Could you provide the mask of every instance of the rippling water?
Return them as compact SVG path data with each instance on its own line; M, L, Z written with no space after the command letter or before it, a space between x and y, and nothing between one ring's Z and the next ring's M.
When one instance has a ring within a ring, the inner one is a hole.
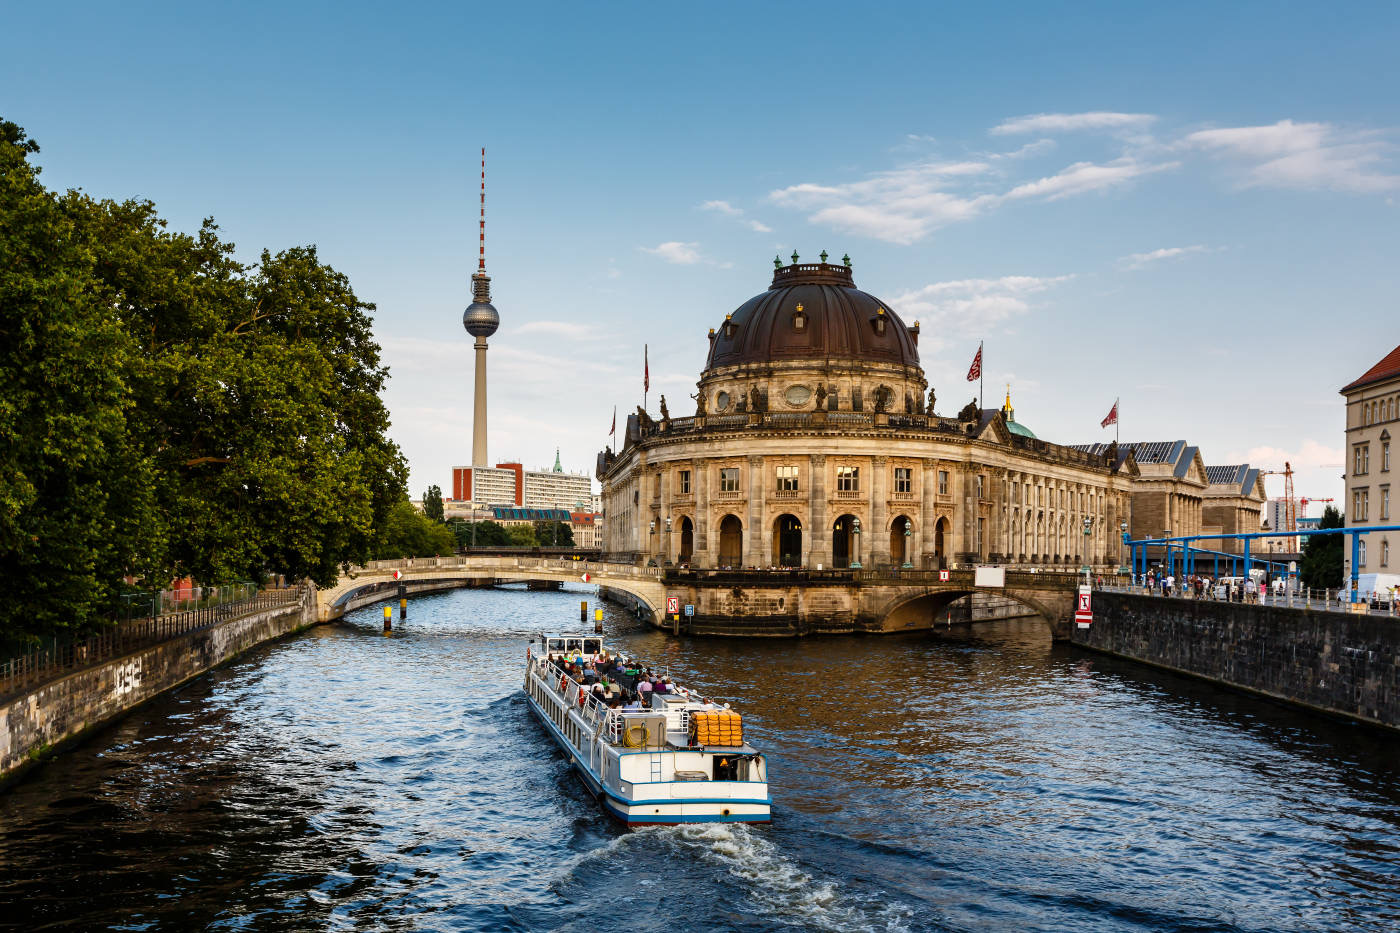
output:
M1400 920L1400 741L1052 644L1042 623L1023 620L915 637L748 642L670 639L608 610L609 637L742 710L749 739L769 752L775 823L761 828L705 826L624 833L602 815L526 708L520 693L525 635L576 626L579 592L463 591L416 599L394 639L381 637L378 607L255 652L160 699L51 762L0 799L0 926L20 929L221 930L527 930L620 931L897 930L1397 930Z

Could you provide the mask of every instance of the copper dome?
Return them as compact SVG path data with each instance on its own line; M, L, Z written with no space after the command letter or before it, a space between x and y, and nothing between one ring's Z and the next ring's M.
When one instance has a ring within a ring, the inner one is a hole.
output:
M714 332L706 368L786 361L849 360L920 366L915 335L883 301L854 287L850 266L823 264L795 264L776 268L770 289L743 304Z

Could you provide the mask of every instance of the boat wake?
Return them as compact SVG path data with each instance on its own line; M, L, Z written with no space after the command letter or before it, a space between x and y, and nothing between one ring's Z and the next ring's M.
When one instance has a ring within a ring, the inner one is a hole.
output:
M768 912L770 920L804 929L828 931L891 931L897 933L908 930L913 911L902 905L854 895L837 882L816 880L763 835L742 824L706 824L640 831L668 834L676 844L696 850L701 858L739 880L756 906Z

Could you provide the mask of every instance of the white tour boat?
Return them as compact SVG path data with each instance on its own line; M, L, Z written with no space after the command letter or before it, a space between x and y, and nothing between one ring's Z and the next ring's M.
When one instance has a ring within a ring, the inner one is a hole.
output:
M630 827L705 822L769 822L770 806L764 757L742 739L742 721L737 713L702 701L699 695L678 685L666 693L652 692L645 708L632 710L613 708L568 675L565 665L611 657L632 668L636 661L606 650L600 637L551 635L532 638L526 652L525 692L530 706L608 813ZM621 673L612 679L626 686L631 678Z

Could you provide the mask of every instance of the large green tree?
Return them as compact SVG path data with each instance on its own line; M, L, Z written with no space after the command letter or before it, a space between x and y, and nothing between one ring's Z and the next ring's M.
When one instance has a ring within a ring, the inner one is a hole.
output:
M433 521L442 522L444 518L444 508L441 488L435 484L429 486L422 497L422 506L424 515Z
M1301 581L1305 587L1333 589L1342 587L1344 582L1344 564L1343 560L1344 534L1328 535L1310 535L1305 537L1302 549L1302 558L1299 570ZM1319 529L1340 528L1344 526L1343 516L1335 507L1327 505L1319 522Z
M443 524L429 519L405 499L392 508L384 527L384 534L376 549L376 558L381 559L393 559L407 557L444 556L454 553L456 541L451 531Z
M385 534L389 513L404 496L406 464L387 434L389 419L380 397L387 375L371 331L372 305L358 299L345 276L321 262L313 246L263 253L252 267L239 263L211 220L194 235L169 232L150 201L104 201L74 191L57 197L43 188L29 159L38 150L14 124L0 123L0 513L0 623L8 630L44 631L92 622L111 602L118 586L159 587L185 574L211 584L280 573L325 584L335 579L341 564L369 559Z

